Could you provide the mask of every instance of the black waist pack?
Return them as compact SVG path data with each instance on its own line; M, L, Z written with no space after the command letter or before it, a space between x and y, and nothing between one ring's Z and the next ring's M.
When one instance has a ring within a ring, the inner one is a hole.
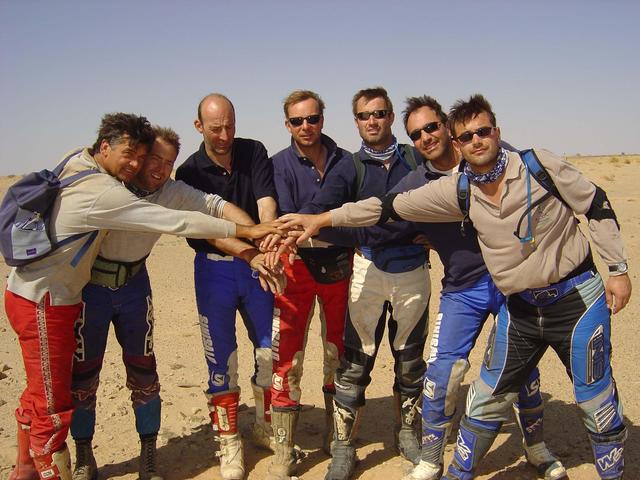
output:
M349 278L352 272L352 250L341 247L328 247L326 248L299 248L298 254L315 280L319 283L326 284L334 283Z

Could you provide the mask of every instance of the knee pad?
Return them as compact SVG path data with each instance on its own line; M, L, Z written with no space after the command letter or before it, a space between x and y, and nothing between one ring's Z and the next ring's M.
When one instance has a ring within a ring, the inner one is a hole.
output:
M329 385L333 383L335 377L335 373L339 365L340 360L337 346L333 343L327 341L325 344L324 351L323 379L323 385Z
M427 419L429 423L438 424L448 422L455 413L459 390L465 375L469 368L468 360L460 358L452 362L437 359L427 367L423 388L423 402L430 404L426 410L428 417Z
M512 406L518 394L514 392L510 392L502 394L493 395L493 389L480 378L471 383L467 397L466 406L466 416L476 421L498 423L512 419L510 412Z
M159 397L160 386L156 366L155 355L146 356L125 354L123 357L127 375L127 386L131 391L131 398L134 409L150 402Z
M594 457L594 461L596 469L601 479L617 479L621 478L624 470L624 446L627 436L627 429L623 426L621 430L616 433L607 435L601 435L589 433L590 440Z
M144 435L157 434L160 428L161 412L161 401L159 397L155 397L150 401L135 408L134 409L134 413L136 421L136 429L139 435Z
M301 396L300 384L303 372L304 353L301 351L297 351L292 358L291 367L287 373L287 381L289 392L289 397L296 402L299 403Z
M256 385L266 388L270 386L273 366L272 353L271 348L260 347L255 349L255 359L256 363L255 380Z
M588 431L598 434L607 434L608 432L617 431L623 427L623 410L617 394L617 390L613 381L607 389L592 399L578 404L582 411L583 417L583 421Z
M99 377L102 366L103 356L90 361L82 362L81 366L75 363L72 376L72 391L73 403L75 408L81 408L89 410L95 410L96 402L96 394L99 384Z
M398 352L395 361L395 381L397 388L401 393L412 396L419 395L421 388L426 368L426 364L420 352L415 349L411 349L411 351Z
M231 390L238 390L238 367L237 350L235 350L228 356L226 372L220 368L214 371L209 364L209 372L210 376L209 381L209 388L207 392L212 394L225 392Z

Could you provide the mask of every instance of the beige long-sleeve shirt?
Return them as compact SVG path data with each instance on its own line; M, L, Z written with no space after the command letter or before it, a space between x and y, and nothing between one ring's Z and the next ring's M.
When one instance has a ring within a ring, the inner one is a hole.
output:
M169 179L161 188L144 199L155 204L171 209L201 212L221 219L226 201L218 195L205 193L190 186L181 181L176 181ZM134 232L122 230L112 230L107 233L102 243L98 254L103 258L122 262L133 262L149 255L153 247L160 237L162 233L154 232Z
M90 278L90 269L97 255L107 230L126 230L140 232L164 233L195 238L226 238L235 235L235 224L203 213L168 209L137 197L101 167L85 149L71 158L61 174L62 179L85 169L97 169L100 173L88 175L60 191L53 206L51 232L57 242L74 234L100 230L96 239L76 266L71 265L72 260L86 240L86 236L63 246L44 258L24 266L13 268L10 273L7 288L12 292L37 303L49 291L52 305L65 305L77 303L81 300L81 290Z
M517 153L510 151L499 206L489 200L476 185L472 184L469 216L478 233L478 238L486 265L499 289L507 295L531 288L543 287L562 279L584 261L589 251L589 242L579 229L573 213L584 214L590 209L596 187L563 158L544 150L535 150L536 154L552 178L568 207L552 196L532 210L532 228L535 239L534 243L521 243L514 235L518 222L527 209L527 188L525 168ZM456 191L458 177L457 173L451 177L446 177L417 189L399 195L394 199L393 208L400 217L406 220L421 222L448 222L462 219ZM589 220L589 231L596 250L607 265L626 261L626 255L618 227L612 219ZM377 223L381 213L381 201L375 197L360 202L347 204L330 212L333 226L368 226ZM531 176L531 204L548 192ZM527 220L525 215L520 235L526 232Z

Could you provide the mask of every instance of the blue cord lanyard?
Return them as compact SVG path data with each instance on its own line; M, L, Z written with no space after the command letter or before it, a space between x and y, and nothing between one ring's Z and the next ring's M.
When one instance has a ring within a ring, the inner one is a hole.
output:
M532 218L531 195L531 182L529 169L525 162L526 179L527 187L527 234L524 238L520 238L520 242L523 244L528 243L535 243L535 237L533 236L532 225Z

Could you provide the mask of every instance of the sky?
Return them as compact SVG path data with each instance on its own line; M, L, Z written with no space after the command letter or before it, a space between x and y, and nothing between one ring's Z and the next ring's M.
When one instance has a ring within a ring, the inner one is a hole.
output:
M121 111L145 115L152 123L175 128L184 143L176 165L197 149L202 140L193 125L199 100L211 91L226 94L235 104L237 136L259 139L272 155L290 144L282 109L282 99L294 89L309 89L318 92L326 103L324 132L349 151L358 150L360 142L351 111L351 97L361 88L383 86L388 90L397 113L393 131L400 142L409 142L400 118L406 97L427 94L435 97L446 110L457 100L480 92L491 102L504 139L518 147L543 147L564 155L640 153L640 2L629 0L451 1L304 1L274 0L270 1L66 0L0 0L0 176L54 167L65 151L93 144L102 114Z

